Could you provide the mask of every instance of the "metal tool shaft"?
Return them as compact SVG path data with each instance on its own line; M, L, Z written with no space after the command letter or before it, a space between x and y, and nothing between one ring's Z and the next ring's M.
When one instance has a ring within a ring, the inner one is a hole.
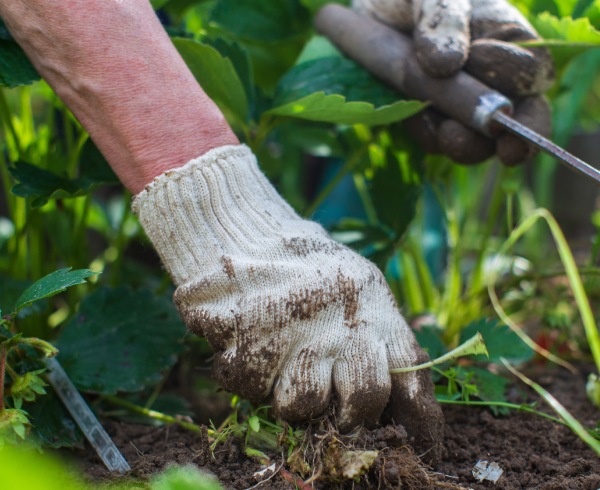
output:
M496 111L492 117L494 121L513 133L523 138L541 150L555 157L569 168L594 180L600 186L600 171L565 150L551 141L505 114L500 111Z
M131 468L78 391L56 359L52 358L47 361L48 369L47 378L57 394L83 433L104 463L109 471L123 474L129 472Z
M462 71L453 76L445 78L434 78L423 71L416 57L412 41L409 37L371 18L359 14L341 5L329 4L321 9L314 20L317 30L329 38L340 50L382 80L406 96L429 102L440 112L486 135L492 134L495 125L499 125L555 157L562 163L600 184L600 172L529 128L511 118L512 105L509 99Z

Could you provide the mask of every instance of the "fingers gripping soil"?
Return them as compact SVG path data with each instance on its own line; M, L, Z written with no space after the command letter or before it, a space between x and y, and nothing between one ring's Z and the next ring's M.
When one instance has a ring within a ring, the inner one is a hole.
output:
M444 420L441 408L435 399L432 380L428 369L414 372L392 375L392 390L389 404L385 411L385 418L397 424L401 424L406 429L411 443L418 455L422 457L424 461L434 464L440 460L443 453ZM418 347L418 356L415 364L419 364L429 361L429 356Z
M273 394L273 403L282 416L290 420L306 419L322 414L332 398L339 400L339 413L342 423L348 426L376 418L386 402L390 388L388 365L408 365L416 358L414 337L399 313L393 296L383 276L376 266L349 249L333 242L319 225L302 219L278 196L258 169L255 158L247 148L238 146L217 149L189 163L170 177L158 178L136 201L136 211L146 225L153 220L158 207L164 217L151 236L178 288L174 298L183 319L191 330L205 336L215 351L214 374L224 387L254 401L265 401ZM387 361L388 352L394 352L394 363ZM332 387L339 392L332 397Z
M301 258L301 266L292 267L288 264L252 262L252 266L234 257L223 258L219 270L203 279L191 282L178 288L175 299L185 321L192 331L205 335L209 343L216 351L213 368L214 377L227 389L255 402L264 401L273 391L273 406L278 415L289 421L305 420L317 417L326 411L335 389L336 416L341 430L347 430L363 423L375 423L388 402L391 388L388 357L392 353L395 366L413 364L417 356L410 351L415 348L413 335L402 318L381 272L371 263L338 244L324 246L320 237L316 240L286 238L284 242L287 252ZM246 287L248 276L260 276L263 289ZM288 292L278 297L264 293L277 290ZM319 264L319 268L304 269L314 261Z

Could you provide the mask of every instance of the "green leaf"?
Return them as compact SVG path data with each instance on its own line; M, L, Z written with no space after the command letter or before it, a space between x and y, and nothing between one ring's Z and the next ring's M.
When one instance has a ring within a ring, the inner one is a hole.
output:
M447 350L441 336L442 331L439 327L427 325L414 331L415 336L419 345L425 350L431 359L437 358L444 354Z
M583 17L588 18L590 22L596 29L600 28L600 0L594 0L592 4L584 11Z
M576 6L579 2L579 0L553 0L557 8L559 16L563 17L572 16Z
M52 273L35 282L21 294L13 308L15 312L36 301L53 296L63 291L72 286L85 283L85 279L98 274L87 269L73 270L70 268L63 268Z
M56 449L63 447L83 447L83 435L52 389L45 395L41 397L33 404L27 406L27 410L30 415L33 428L31 434L39 440L43 446Z
M12 88L24 85L28 85L40 79L39 75L20 47L13 41L0 39L0 85Z
M509 380L503 377L493 373L488 370L474 366L470 366L462 369L466 369L473 374L471 381L478 387L477 397L486 401L506 401L506 391L509 384Z
M250 416L248 420L248 424L253 431L255 432L259 432L260 430L260 420L258 416Z
M23 446L15 447L8 447L0 450L0 459L2 463L0 467L0 480L4 490L26 489L31 490L86 490L99 489L99 484L88 485L81 476L81 469L69 468L55 455L51 455L49 452L43 453L27 450ZM133 487L127 485L129 489Z
M545 12L536 17L533 21L534 26L538 32L544 39L543 45L548 45L554 56L558 69L560 69L573 58L587 50L600 47L600 31L596 30L588 18L584 18L574 19L570 17L559 18Z
M414 155L405 153L399 155L387 152L386 164L382 167L375 167L370 189L370 195L376 210L378 219L393 230L398 239L403 235L416 214L416 204L422 193L421 174L420 169L416 168Z
M163 372L174 364L182 347L181 341L186 331L172 302L166 298L155 296L148 290L115 289L103 288L94 292L82 301L78 314L67 324L57 342L60 353L60 362L75 385L83 391L105 394L114 394L118 392L136 392L159 381Z
M32 283L32 281L24 280L17 280L7 276L2 275L0 278L0 309L5 312L8 313L12 312L12 306L15 305L18 299L26 288L27 289ZM25 316L37 310L39 305L33 305L33 308L28 308L20 312L20 317Z
M242 83L230 59L225 57L210 45L202 44L192 40L177 38L172 41L182 57L208 96L219 106L226 116L232 117L236 120L243 123L246 119L248 114L248 100Z
M348 102L342 95L327 95L323 92L319 92L292 102L267 111L269 115L281 116L339 124L364 124L369 126L390 124L404 119L413 115L423 109L428 104L415 101L399 101L391 105L375 108L372 104L364 102Z
M297 37L307 32L310 26L310 17L307 10L302 6L298 0L281 0L273 2L262 0L219 0L212 13L211 20L240 39L274 43Z
M488 349L489 357L481 356L475 356L476 360L492 363L498 363L502 357L509 359L513 362L524 362L533 358L534 352L517 337L507 326L499 324L496 320L481 319L472 323L461 332L460 342L464 342L468 338L479 332L482 336Z
M12 189L13 194L21 197L33 199L32 207L38 207L44 205L50 198L60 198L76 196L80 194L82 190L71 180L60 176L31 164L19 160L10 170L11 174L18 183Z
M150 0L151 3L153 8L156 10L160 8L170 1L168 0Z
M320 92L330 96L334 94L344 96L347 101L368 102L376 106L388 105L405 98L385 84L377 79L366 70L353 61L341 56L338 52L332 56L330 50L337 51L325 38L312 38L301 55L305 61L298 64L286 73L278 83L275 100L272 105L280 106Z
M311 13L315 13L322 7L327 4L332 3L337 3L348 6L351 2L348 0L300 0L302 5L308 9Z
M357 219L343 219L335 227L331 234L334 239L352 248L365 257L368 258L384 271L388 260L394 249L395 237L391 231L381 226L371 225L364 221Z
M196 467L188 466L182 467L172 467L168 469L163 473L153 479L150 483L150 490L221 490L222 488L218 481L214 476L204 473Z
M91 138L89 138L84 145L80 153L78 166L79 170L79 181L84 183L83 187L94 188L104 184L119 184L120 182L118 178L104 157L100 152Z
M254 81L254 68L247 49L237 42L230 42L221 38L215 39L206 39L205 42L217 49L222 56L230 60L241 82L247 99L250 113L254 110L256 94L256 87Z

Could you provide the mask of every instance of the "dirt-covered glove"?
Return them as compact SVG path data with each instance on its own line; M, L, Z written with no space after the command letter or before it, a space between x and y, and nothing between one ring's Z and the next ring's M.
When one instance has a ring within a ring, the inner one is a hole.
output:
M427 372L390 375L388 369L420 363L427 359L400 313L382 274L373 264L347 248L331 240L321 226L301 218L285 203L258 168L254 155L246 146L226 146L211 151L181 168L158 176L134 201L134 210L176 284L175 302L186 324L193 332L206 338L215 352L213 371L215 377L225 388L253 401L269 400L279 416L290 421L306 420L321 415L335 399L337 423L341 430L376 421L391 398L391 414L395 422L404 424L419 450L427 450L434 459L439 455L443 426L441 412L433 396L433 387Z
M417 57L424 70L436 77L449 76L462 68L489 86L512 98L515 105L515 118L547 137L551 130L551 117L549 105L541 96L553 84L554 70L551 55L544 48L525 48L513 43L540 39L534 29L519 11L505 0L373 0L353 0L354 8L403 31L412 33ZM503 163L513 165L529 159L536 151L513 135L505 134L495 140L487 138L455 121L448 120L433 111L424 111L413 118L408 124L412 134L429 152L444 153L459 163L478 163L497 153Z

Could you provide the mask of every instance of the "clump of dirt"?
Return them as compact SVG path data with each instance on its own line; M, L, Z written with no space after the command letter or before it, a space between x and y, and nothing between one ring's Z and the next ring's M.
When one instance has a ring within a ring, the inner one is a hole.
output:
M207 433L196 434L174 426L152 427L105 420L105 426L132 467L131 477L145 480L169 466L191 464L216 474L225 488L245 489L258 485L261 489L300 488L351 488L355 489L380 488L435 489L441 488L471 489L596 489L600 487L600 458L566 427L536 415L523 412L514 412L505 416L494 416L487 408L445 406L446 430L444 459L434 468L427 467L409 446L406 431L400 426L390 426L369 430L364 429L348 435L339 435L325 418L307 427L307 436L302 446L296 448L292 459L283 453L268 453L270 463L274 463L277 474L267 472L260 476L255 473L265 468L264 462L246 456L239 441L230 439L211 452ZM548 372L540 367L537 373L528 373L552 393L586 426L593 427L600 419L600 411L591 405L585 395L585 372L573 375L564 370ZM73 453L89 478L96 480L112 479L90 448ZM504 472L495 486L490 482L478 483L471 474L479 459L497 463ZM349 461L355 470L363 463L370 468L354 481L342 481ZM521 388L514 388L511 395L518 404L524 400ZM526 394L528 401L539 400L535 394ZM551 413L541 402L538 409Z

